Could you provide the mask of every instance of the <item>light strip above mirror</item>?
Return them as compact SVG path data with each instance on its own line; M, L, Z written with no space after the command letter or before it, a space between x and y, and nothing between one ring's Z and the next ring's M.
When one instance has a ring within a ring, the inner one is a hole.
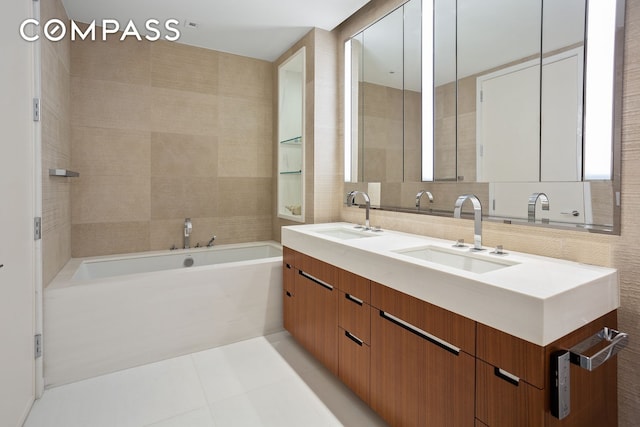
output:
M422 0L422 46L421 50L422 54L421 62L422 72L422 176L421 181L434 181L434 126L433 119L434 108L433 104L434 100L433 31L433 23L434 7L433 0Z

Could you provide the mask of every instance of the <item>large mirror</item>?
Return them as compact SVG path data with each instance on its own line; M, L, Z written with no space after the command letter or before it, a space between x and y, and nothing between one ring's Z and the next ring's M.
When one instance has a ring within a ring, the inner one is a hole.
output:
M498 220L532 222L538 225L578 228L595 231L619 233L619 131L620 83L620 65L624 1L587 0L487 0L411 0L347 41L346 58L349 115L347 148L349 167L345 174L346 188L375 183L381 189L380 208L450 215L456 196L469 192L479 193L485 215ZM546 193L550 210L543 212L538 202L536 216L529 215L528 199L532 193ZM426 188L434 197L427 210L416 207L415 195ZM430 83L425 83L425 51L432 57ZM433 11L433 21L421 22L422 11Z
M392 182L415 181L420 179L421 123L421 0L411 0L352 38L349 42L350 47L352 120L351 139L352 167L349 181Z

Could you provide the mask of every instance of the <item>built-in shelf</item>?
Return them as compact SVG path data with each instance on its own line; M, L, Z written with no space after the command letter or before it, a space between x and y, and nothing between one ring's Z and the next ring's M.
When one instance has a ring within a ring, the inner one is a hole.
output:
M302 144L302 136L297 136L299 137L291 138L286 140L280 141L280 144L291 145L297 145L301 146Z
M80 173L76 172L66 169L49 169L49 176L64 177L79 177Z
M304 222L305 211L304 207L305 165L305 141L304 137L305 131L304 123L305 111L305 48L303 47L278 67L278 127L277 148L278 153L277 186L277 209L278 217L283 219L300 222Z

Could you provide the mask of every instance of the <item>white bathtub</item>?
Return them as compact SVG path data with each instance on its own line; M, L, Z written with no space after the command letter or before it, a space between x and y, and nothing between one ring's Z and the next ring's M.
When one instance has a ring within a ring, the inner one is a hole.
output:
M70 260L44 292L44 371L46 385L50 387L172 357L272 333L282 329L282 248L277 242L259 242L244 244L223 245L210 248L157 252Z

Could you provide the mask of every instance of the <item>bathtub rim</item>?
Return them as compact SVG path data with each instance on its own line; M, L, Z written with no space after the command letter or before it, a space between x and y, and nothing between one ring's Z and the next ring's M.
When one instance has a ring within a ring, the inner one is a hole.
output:
M282 243L272 240L225 244L209 247L171 250L160 250L85 257L71 258L44 289L45 292L79 286L120 281L124 278L132 278L136 276L157 275L181 269L172 269L119 275L103 278L77 280L72 279L75 273L83 262L106 261L114 261L126 259L135 259L166 255L190 254L204 252L213 252L225 249L233 249L260 246L270 246L282 250ZM231 267L251 264L272 262L276 260L282 261L282 255L279 256L214 264L195 266L189 269L197 271L209 269Z

